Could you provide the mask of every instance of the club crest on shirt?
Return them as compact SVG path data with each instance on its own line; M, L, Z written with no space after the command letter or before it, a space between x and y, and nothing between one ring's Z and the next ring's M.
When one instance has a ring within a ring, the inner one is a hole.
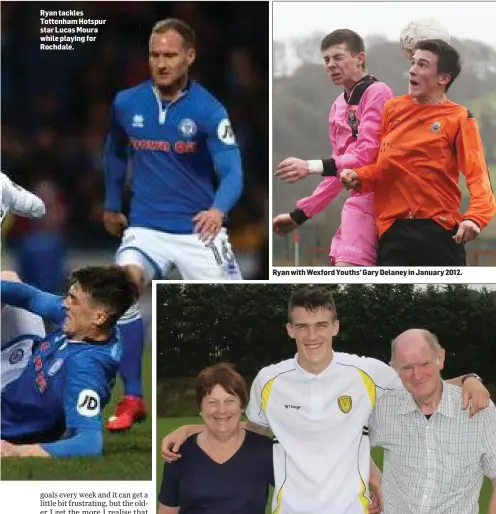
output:
M12 366L13 365L19 362L23 359L24 355L24 349L22 348L17 348L10 354L9 358L9 362Z
M429 129L431 133L438 134L440 131L441 127L441 123L436 121L434 122L433 122Z
M182 135L183 137L188 138L192 138L197 132L197 126L195 122L191 119L187 118L181 120L178 126L179 131Z
M341 411L346 414L350 412L352 408L352 400L351 396L345 395L347 396L342 396L338 398L338 405Z
M355 128L357 127L359 123L356 113L356 109L350 109L348 112L347 117L347 121L350 126L350 127Z
M143 116L139 114L135 114L133 117L132 121L132 125L133 127L142 128L144 127L144 118Z

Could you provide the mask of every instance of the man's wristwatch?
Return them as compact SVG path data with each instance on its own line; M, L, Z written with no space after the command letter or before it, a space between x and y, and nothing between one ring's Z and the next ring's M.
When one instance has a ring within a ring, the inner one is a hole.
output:
M483 382L481 378L481 377L474 373L471 373L464 376L463 375L462 381L462 385L463 385L465 381L469 378L474 378L478 380L478 381L482 383Z

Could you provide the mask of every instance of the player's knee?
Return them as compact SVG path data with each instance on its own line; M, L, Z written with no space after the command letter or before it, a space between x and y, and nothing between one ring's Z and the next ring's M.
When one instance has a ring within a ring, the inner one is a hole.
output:
M141 296L145 289L146 284L145 279L145 274L143 270L139 266L132 264L129 264L121 266L126 269L138 289L139 295Z

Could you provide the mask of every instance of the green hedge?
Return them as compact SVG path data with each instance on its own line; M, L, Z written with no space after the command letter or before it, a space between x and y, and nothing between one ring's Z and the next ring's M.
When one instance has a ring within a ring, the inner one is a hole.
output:
M279 284L158 284L157 289L157 373L158 379L171 379L175 377L195 377L202 368L216 362L231 361L244 376L253 378L261 367L293 356L295 352L295 344L287 335L285 327L287 320L287 301L292 291L301 285ZM453 285L420 287L412 285L326 285L334 292L340 324L340 332L334 340L335 350L370 356L389 362L391 340L407 328L425 328L435 333L447 353L445 376L457 376L470 371L478 373L488 382L494 379L496 364L496 292L486 289L476 290L464 285Z

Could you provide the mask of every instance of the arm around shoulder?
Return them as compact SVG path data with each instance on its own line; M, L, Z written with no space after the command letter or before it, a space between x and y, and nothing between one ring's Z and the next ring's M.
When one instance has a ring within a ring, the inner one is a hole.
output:
M249 420L241 423L241 427L252 432L262 435L267 435L268 431L268 428L264 426L256 424Z

